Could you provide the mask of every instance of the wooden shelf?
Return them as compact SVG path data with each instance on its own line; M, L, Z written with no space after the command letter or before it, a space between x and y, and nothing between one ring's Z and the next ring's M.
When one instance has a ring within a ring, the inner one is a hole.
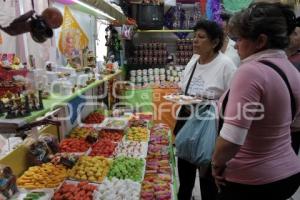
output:
M142 30L138 29L137 32L140 33L189 33L194 31L192 30L171 30L167 29L153 30Z

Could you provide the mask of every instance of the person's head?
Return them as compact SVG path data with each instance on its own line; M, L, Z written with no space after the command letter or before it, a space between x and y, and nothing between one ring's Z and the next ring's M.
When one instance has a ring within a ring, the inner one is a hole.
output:
M230 33L236 41L236 47L241 59L243 59L255 53L268 49L285 49L289 44L289 36L294 30L297 24L295 15L292 8L290 6L279 3L274 3L261 2L252 4L247 8L237 13L230 19L229 24Z
M220 15L220 17L222 21L221 20L221 25L223 29L225 34L227 35L229 31L229 29L228 24L231 17L231 14L230 14L226 12L222 12Z
M290 36L290 46L289 44L288 49L290 49L292 51L298 51L296 50L300 49L300 27L296 27L292 34Z
M208 52L212 52L216 53L217 52L222 48L223 42L223 38L224 34L222 29L216 22L207 20L206 19L202 19L197 22L193 29L194 30L194 34L193 45L194 53L201 55Z

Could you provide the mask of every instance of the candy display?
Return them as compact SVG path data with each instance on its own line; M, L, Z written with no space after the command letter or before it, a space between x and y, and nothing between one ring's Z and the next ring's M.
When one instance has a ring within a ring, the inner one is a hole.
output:
M165 125L159 124L154 126L151 130L149 147L148 148L147 162L145 176L144 180L142 184L141 197L142 200L150 200L154 199L159 200L172 200L172 188L171 186L173 181L172 176L172 169L169 160L170 160L169 153L169 145L165 139L168 135L169 129Z
M189 61L193 54L193 50L192 39L178 39L176 43L177 48L176 55L176 63L180 65L186 65Z
M67 176L67 171L65 167L61 165L54 165L51 163L47 163L40 166L38 166L30 167L21 177L17 179L17 183L18 187L20 187L28 189L51 188L57 187Z
M132 141L144 142L148 141L149 138L148 134L148 130L146 128L140 127L131 127L126 130L126 139Z
M126 157L117 157L113 162L113 164L109 172L108 177L109 179L113 179L111 178L115 177L119 179L130 179L134 181L142 181L144 172L145 162L143 159L139 159Z
M69 171L69 175L71 179L72 178L79 180L88 180L88 181L101 183L103 181L107 174L109 170L111 163L112 162L103 157L99 156L92 156L94 157L88 156L82 156L78 161L74 167Z
M88 155L91 156L97 156L112 157L114 152L117 145L117 143L110 141L112 140L106 139L102 139L100 140L92 146L92 149L90 154Z
M39 162L32 163L40 166L29 167L17 180L16 183L21 190L14 198L16 200L23 199L27 200L31 199L36 200L109 200L115 199L130 200L150 200L154 199L165 200L170 200L174 198L172 186L175 180L173 177L174 172L171 165L170 148L170 130L166 125L158 124L153 127L149 131L148 126L149 121L148 116L141 120L144 116L137 113L131 116L131 120L123 119L122 117L114 118L106 118L105 126L116 127L125 126L124 130L110 129L102 129L98 131L90 127L80 127L74 128L68 136L60 142L59 146L52 144L53 141L50 136L44 136L36 141L35 145L29 151L33 157L40 158ZM92 135L95 135L95 143L91 144L87 142L87 138ZM59 149L60 153L54 153ZM53 192L47 192L48 189Z
M78 182L68 181L67 181L62 184L62 185L55 193L52 199L53 200L65 200L63 199L72 200L81 200L79 199L86 200L93 200L93 195L96 190L97 190L97 186L93 184L90 184L86 181Z
M63 165L67 168L72 168L75 164L77 161L79 157L79 155L72 153L58 153L56 154L49 158L51 158L51 163L55 164L53 165L57 165L59 164Z
M147 128L148 126L148 122L144 120L138 119L132 119L130 120L129 121L129 127L142 127Z
M126 200L139 200L140 198L140 193L141 187L140 183L134 182L128 179L123 180L119 180L113 177L110 181L106 179L100 186L99 189L99 193L96 197L95 199L98 200L115 200L119 199Z
M60 151L63 152L86 152L90 146L85 140L81 139L72 138L68 138L63 140L60 142Z
M106 139L116 142L120 142L118 141L122 140L123 136L123 132L122 131L112 130L101 130L99 136L100 134L100 139Z
M115 156L124 156L138 158L146 158L147 154L147 152L148 146L146 142L125 141L124 141L120 142L122 143L119 143L118 147L117 147L115 152Z
M136 46L134 52L134 57L130 57L128 60L129 64L138 65L161 65L166 64L167 60L168 53L167 48L167 44L165 43L157 42L151 43L142 43Z
M89 124L100 124L105 118L105 116L103 114L96 112L89 114L84 121L84 123Z
M104 129L111 129L122 130L127 127L128 120L127 120L123 118L107 118L101 123L100 127Z
M69 136L71 138L85 138L89 135L91 135L96 134L97 136L97 131L94 129L90 127L77 127L75 128L74 128L71 132Z
M54 190L38 190L28 191L26 190L22 191L16 195L15 195L10 199L13 200L48 200L52 197L54 192L52 191Z

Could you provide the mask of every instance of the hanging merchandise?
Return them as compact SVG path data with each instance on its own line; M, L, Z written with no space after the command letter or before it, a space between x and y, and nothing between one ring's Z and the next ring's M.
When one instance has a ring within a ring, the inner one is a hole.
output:
M244 8L248 7L253 1L254 0L223 0L223 3L225 10L232 13L237 12Z
M71 58L79 54L80 51L88 46L89 40L88 36L87 35L82 29L72 14L69 8L65 6L64 9L64 16L62 28L59 37L59 49L62 54L68 58Z
M132 40L134 33L134 27L136 26L132 25L124 25L126 24L122 25L121 34L122 38L128 40Z
M206 15L207 19L212 20L213 20L213 15L212 4L212 0L208 0L206 4Z
M206 0L200 0L200 6L202 15L205 16L206 14Z
M221 22L221 20L220 15L222 11L222 7L220 1L221 0L211 0L211 5L213 16L213 20L220 24Z
M106 44L104 44L108 47L107 60L110 59L112 59L112 64L115 60L116 61L120 64L119 65L121 64L121 59L120 52L122 49L122 48L118 34L118 33L112 25L110 25L105 29L106 33L105 37L106 41Z

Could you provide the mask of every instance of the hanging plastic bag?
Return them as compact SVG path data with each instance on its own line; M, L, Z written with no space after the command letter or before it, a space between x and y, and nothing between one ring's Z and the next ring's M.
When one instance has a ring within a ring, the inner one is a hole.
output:
M189 120L185 124L180 130L177 135L175 140L176 150L176 154L178 157L198 166L205 165L210 163L215 144L217 134L216 125L216 118L215 109L214 105L204 105L199 108L195 115Z

